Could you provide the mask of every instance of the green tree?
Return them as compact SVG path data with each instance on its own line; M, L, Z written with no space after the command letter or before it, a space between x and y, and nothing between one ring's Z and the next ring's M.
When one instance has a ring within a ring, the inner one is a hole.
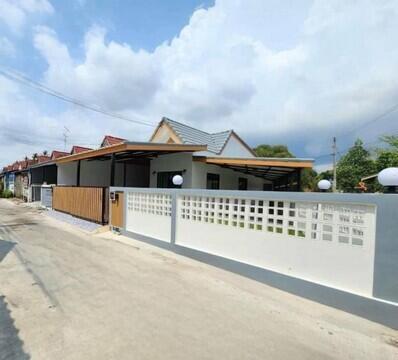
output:
M253 149L257 156L260 157L285 158L289 158L296 157L287 149L289 148L285 145L274 145L263 144L259 145Z
M280 158L293 158L296 156L292 153L291 153L286 145L274 145L262 144L257 146L257 147L253 149L257 156L261 157ZM311 191L315 190L317 184L316 179L317 174L315 170L311 169L303 169L301 175L301 186L304 191Z
M318 174L317 179L318 181L323 180L333 180L333 170L326 170Z
M384 169L390 167L398 167L398 136L391 135L381 136L380 140L387 144L389 146L386 148L376 149L377 158L376 161L376 171L379 172Z
M387 144L392 148L397 151L398 151L398 136L396 135L385 135L381 137L380 140Z
M301 182L302 190L305 191L315 191L317 187L317 172L313 169L303 169L301 173Z
M357 192L356 188L362 177L374 174L376 171L376 165L370 156L370 152L363 147L363 142L358 139L350 149L346 155L341 158L337 165L337 185L339 189L345 192ZM375 190L375 185L371 183L367 190L371 192Z

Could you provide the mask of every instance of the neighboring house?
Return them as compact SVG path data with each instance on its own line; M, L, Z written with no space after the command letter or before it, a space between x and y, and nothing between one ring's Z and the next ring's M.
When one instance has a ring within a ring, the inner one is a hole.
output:
M18 162L18 168L15 172L14 191L14 193L15 197L20 198L26 200L28 199L28 193L27 191L29 183L29 169L28 171L29 166L33 165L35 160L31 159L26 159Z
M76 146L76 145L72 147L70 154L76 154L87 151L92 150L91 148L84 147L80 146Z
M50 160L54 160L57 159L61 157L70 155L70 153L56 150L54 150L51 154L50 158L52 159Z
M109 135L105 135L105 136L100 146L100 147L104 147L118 144L122 143L128 140L122 138L116 137Z

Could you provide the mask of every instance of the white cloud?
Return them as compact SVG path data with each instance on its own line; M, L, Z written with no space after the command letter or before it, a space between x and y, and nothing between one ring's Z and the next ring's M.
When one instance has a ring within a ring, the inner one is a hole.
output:
M160 77L152 55L145 51L134 52L128 45L113 42L105 43L105 30L94 26L86 35L84 43L85 57L84 62L78 63L70 57L67 47L58 40L55 33L48 28L38 27L34 41L35 45L46 59L49 65L48 70L45 75L46 82L51 86L67 93L112 110L140 109L151 100L160 86Z
M105 30L94 27L87 33L84 43L85 59L72 59L66 47L48 30L38 30L34 42L49 64L45 79L49 85L114 110L135 110L155 117L154 121L164 114L198 125L219 129L232 126L249 136L264 132L266 140L273 136L305 136L310 132L326 133L336 126L345 127L349 124L357 124L389 105L398 92L398 74L396 67L398 51L394 41L398 36L398 1L377 2L364 0L355 4L342 0L333 2L315 1L311 9L295 44L287 48L275 50L265 42L267 32L272 31L260 19L273 9L265 2L259 1L219 0L213 8L196 10L185 28L169 43L162 44L153 52L133 51L129 45L105 41Z
M343 0L313 2L307 13L303 13L301 2L293 2L288 6L279 1L231 0L218 0L213 8L196 10L179 35L150 52L143 50L136 51L128 44L118 43L107 38L105 29L93 26L82 40L83 57L75 57L54 31L43 27L37 28L34 37L34 44L49 65L42 79L50 86L69 95L133 117L138 113L148 121L157 122L164 115L212 131L234 128L244 137L257 142L294 142L302 145L302 156L315 156L329 150L328 138L366 122L397 102L398 88L398 48L395 43L398 36L398 2L394 0L375 1L361 0L354 2ZM144 140L149 132L118 120L94 116L92 122L89 113L84 112L84 122L79 122L79 132L87 138L110 131L135 139ZM57 116L56 122L64 118L72 126L74 110ZM301 12L302 17L294 17Z
M44 14L48 13L51 14L54 10L51 4L48 0L0 0L0 21L4 22L13 32L18 33L22 29L26 22L29 16L35 14Z

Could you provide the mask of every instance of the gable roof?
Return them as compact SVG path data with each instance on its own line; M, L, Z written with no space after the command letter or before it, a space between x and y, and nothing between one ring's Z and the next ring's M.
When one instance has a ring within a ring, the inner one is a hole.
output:
M209 133L192 127L170 119L165 117L163 117L158 127L155 131L154 134L156 133L158 129L162 124L166 123L179 138L183 144L196 144L207 145L208 151L212 152L216 154L220 154L232 134L236 135L233 130L229 130L221 132L215 133ZM244 142L243 145L247 146ZM241 139L238 137L239 141Z
M75 154L90 150L93 150L90 148L79 146L74 145L72 148L71 153L71 154Z
M70 155L70 153L56 150L54 150L51 155L51 159L54 160L60 157Z
M101 144L101 147L114 145L117 144L122 143L128 140L121 138L109 135L105 135Z
M37 162L40 163L46 162L50 160L51 160L50 156L44 155L38 155L37 158Z

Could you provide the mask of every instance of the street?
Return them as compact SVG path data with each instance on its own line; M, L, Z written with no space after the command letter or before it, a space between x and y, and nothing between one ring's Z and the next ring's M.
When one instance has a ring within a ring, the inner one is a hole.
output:
M42 211L22 204L17 205L8 200L0 199L0 360L27 359L47 360L64 359L108 359L301 359L398 359L398 335L396 331L358 317L289 294L245 278L134 240L106 232L93 235L48 217Z

